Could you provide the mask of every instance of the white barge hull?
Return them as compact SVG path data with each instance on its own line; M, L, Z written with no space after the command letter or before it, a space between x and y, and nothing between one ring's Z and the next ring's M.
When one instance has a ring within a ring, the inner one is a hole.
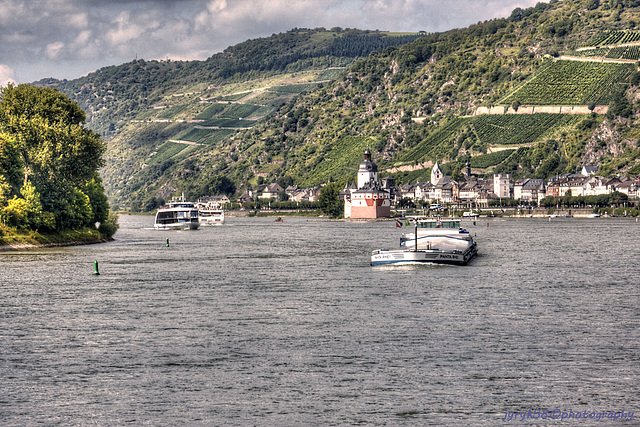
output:
M477 255L477 249L475 243L464 252L456 251L443 251L435 249L420 249L416 250L404 249L389 250L381 249L373 251L371 257L371 266L395 264L397 265L406 264L441 263L446 264L466 265L471 259Z

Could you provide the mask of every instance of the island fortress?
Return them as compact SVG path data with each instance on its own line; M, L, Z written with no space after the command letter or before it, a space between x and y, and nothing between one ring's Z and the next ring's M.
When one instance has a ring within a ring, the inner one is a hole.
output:
M388 179L383 185L378 179L377 166L371 159L371 153L368 148L364 153L364 160L359 166L357 176L357 184L348 182L345 187L340 193L341 198L344 203L344 218L372 219L391 216L391 190Z

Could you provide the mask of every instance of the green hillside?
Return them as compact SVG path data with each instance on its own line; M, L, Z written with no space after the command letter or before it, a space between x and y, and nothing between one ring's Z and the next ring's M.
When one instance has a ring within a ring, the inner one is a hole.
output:
M114 202L141 208L150 201L183 191L193 199L224 176L232 180L238 189L286 177L302 187L334 180L353 179L362 149L371 148L382 174L412 166L413 172L394 172L399 181L428 178L430 170L419 165L438 160L447 173L457 174L469 157L475 173L482 175L501 171L520 176L542 177L574 171L584 163L598 163L602 172L627 174L639 170L637 123L640 75L634 56L640 36L636 24L640 11L640 0L567 0L538 3L534 8L516 8L510 16L447 32L412 36L353 30L298 29L264 39L250 40L203 61L181 62L140 61L104 69L77 81L40 83L54 85L74 97L89 112L90 124L108 140L107 165L102 172L107 191ZM607 61L585 52L606 50ZM559 108L572 107L571 115Z

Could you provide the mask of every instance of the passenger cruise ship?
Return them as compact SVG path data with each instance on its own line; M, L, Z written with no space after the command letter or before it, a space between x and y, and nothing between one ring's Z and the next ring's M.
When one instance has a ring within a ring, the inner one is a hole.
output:
M210 201L208 202L198 202L197 205L199 212L199 221L201 225L206 226L210 226L223 225L225 221L225 214L224 210L219 203Z
M166 206L159 208L156 214L154 228L161 230L179 230L188 229L195 230L199 227L198 214L198 210L193 203L184 201L184 193L180 198L174 199Z

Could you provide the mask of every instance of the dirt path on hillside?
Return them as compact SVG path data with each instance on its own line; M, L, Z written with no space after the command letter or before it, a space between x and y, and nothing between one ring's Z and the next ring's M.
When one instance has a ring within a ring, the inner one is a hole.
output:
M559 57L560 60L564 60L582 62L610 63L627 64L638 65L638 60L615 59L611 58L593 57L582 57L574 56L564 55Z

